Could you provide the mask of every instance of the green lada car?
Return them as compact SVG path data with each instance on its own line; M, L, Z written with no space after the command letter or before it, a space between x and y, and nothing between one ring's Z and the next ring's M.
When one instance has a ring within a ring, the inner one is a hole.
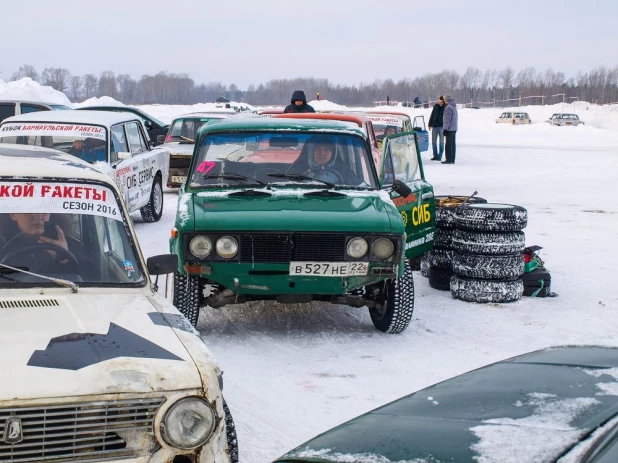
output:
M170 240L171 252L179 255L179 267L173 282L173 304L196 326L201 306L216 308L256 300L273 300L283 303L300 303L318 300L358 307L368 307L374 326L384 332L397 333L405 330L411 320L414 304L413 276L408 260L430 249L433 245L435 208L432 186L425 181L414 133L406 133L388 136L381 152L363 129L347 121L253 118L223 122L203 127L199 133L187 179L180 191L176 221ZM410 168L403 174L394 174L391 160L394 151L407 155Z

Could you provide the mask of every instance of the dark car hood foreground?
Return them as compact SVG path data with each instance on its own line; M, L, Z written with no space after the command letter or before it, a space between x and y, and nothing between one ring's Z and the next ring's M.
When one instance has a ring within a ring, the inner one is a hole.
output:
M553 462L596 428L618 413L618 348L588 347L559 347L537 351L487 366L429 387L345 423L303 444L277 461L282 462L428 462L502 462L506 461L531 462Z

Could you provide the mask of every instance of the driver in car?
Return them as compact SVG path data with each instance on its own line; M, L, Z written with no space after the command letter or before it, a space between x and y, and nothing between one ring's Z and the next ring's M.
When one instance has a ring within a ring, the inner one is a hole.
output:
M335 165L337 159L335 145L329 140L320 140L314 144L313 149L308 156L309 169L307 175L321 180L336 184L342 184L342 179L341 174Z
M73 141L71 148L69 150L69 154L73 155L87 162L92 163L99 161L106 161L106 141L91 137L88 137L83 140L79 139Z
M25 266L30 271L36 273L59 273L63 272L78 273L78 264L76 255L80 253L81 247L78 241L66 236L65 231L71 229L68 222L63 226L49 224L51 213L12 213L2 215L1 221L0 252L0 263L16 267ZM57 221L62 222L61 217L57 217Z

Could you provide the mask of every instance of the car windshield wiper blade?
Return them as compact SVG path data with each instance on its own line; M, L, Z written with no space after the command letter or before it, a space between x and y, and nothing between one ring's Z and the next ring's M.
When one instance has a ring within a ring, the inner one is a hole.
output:
M261 181L238 174L232 173L224 173L215 175L207 174L202 176L203 179L216 179L221 178L229 180L244 181L251 181L257 183L261 185L267 186L267 184Z
M312 181L319 182L326 185L330 188L335 188L337 185L323 180L308 176L300 174L288 173L289 174L273 173L267 173L268 176L278 178L283 178L298 181Z
M17 272L26 274L34 276L51 281L61 286L69 288L75 293L79 292L78 291L78 285L75 283L65 279L55 278L49 277L28 271L18 267L14 267L4 264L0 263L0 268L3 269L3 273L6 273L6 269L10 270L12 273Z

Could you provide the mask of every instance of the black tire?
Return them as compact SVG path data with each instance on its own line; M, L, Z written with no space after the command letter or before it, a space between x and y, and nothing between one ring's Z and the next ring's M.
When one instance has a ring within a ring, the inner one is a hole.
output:
M452 249L452 241L453 237L454 229L442 228L436 228L435 235L434 244L434 248L443 249Z
M527 224L527 210L521 206L502 204L489 203L485 204L473 204L460 207L455 210L455 228L462 229L495 232L519 231L525 228Z
M424 253L421 258L420 265L420 271L422 276L424 277L428 277L429 273L429 268L430 266L427 259L427 253Z
M431 288L444 291L450 291L450 280L453 275L453 271L450 269L446 269L438 267L430 266L429 271L429 284Z
M524 259L522 254L518 254L498 256L482 255L466 254L455 252L453 257L452 266L453 272L457 275L471 278L484 279L514 279L519 278L524 272Z
M455 228L455 223L454 210L464 202L467 198L468 200L465 204L478 204L487 203L487 200L478 197L468 198L464 196L440 195L435 196L436 214L436 227L441 228Z
M222 398L223 402L223 407L225 414L225 420L226 432L227 440L231 463L239 463L239 451L237 435L234 421L228 406L224 398Z
M430 266L442 268L451 269L454 251L450 250L440 249L433 249L428 252L427 260Z
M192 326L196 327L198 321L203 298L202 289L202 283L199 276L191 275L185 275L175 272L174 276L173 305L185 316Z
M520 299L523 293L523 283L521 279L511 280L487 280L467 278L455 275L451 279L450 285L451 293L454 298L468 302L487 303L497 303L512 302Z
M395 334L403 332L408 326L412 318L414 307L414 288L413 273L406 259L405 266L403 275L396 279L387 280L384 284L384 300L380 302L381 307L369 309L370 315L373 323L376 328L382 332Z
M474 231L462 230L456 229L452 235L452 248L459 252L473 254L501 255L521 253L525 247L525 236L524 232L509 232L495 233Z
M156 175L153 181L149 202L143 207L139 209L142 217L145 222L155 222L159 221L163 213L163 205L164 195L160 176Z

